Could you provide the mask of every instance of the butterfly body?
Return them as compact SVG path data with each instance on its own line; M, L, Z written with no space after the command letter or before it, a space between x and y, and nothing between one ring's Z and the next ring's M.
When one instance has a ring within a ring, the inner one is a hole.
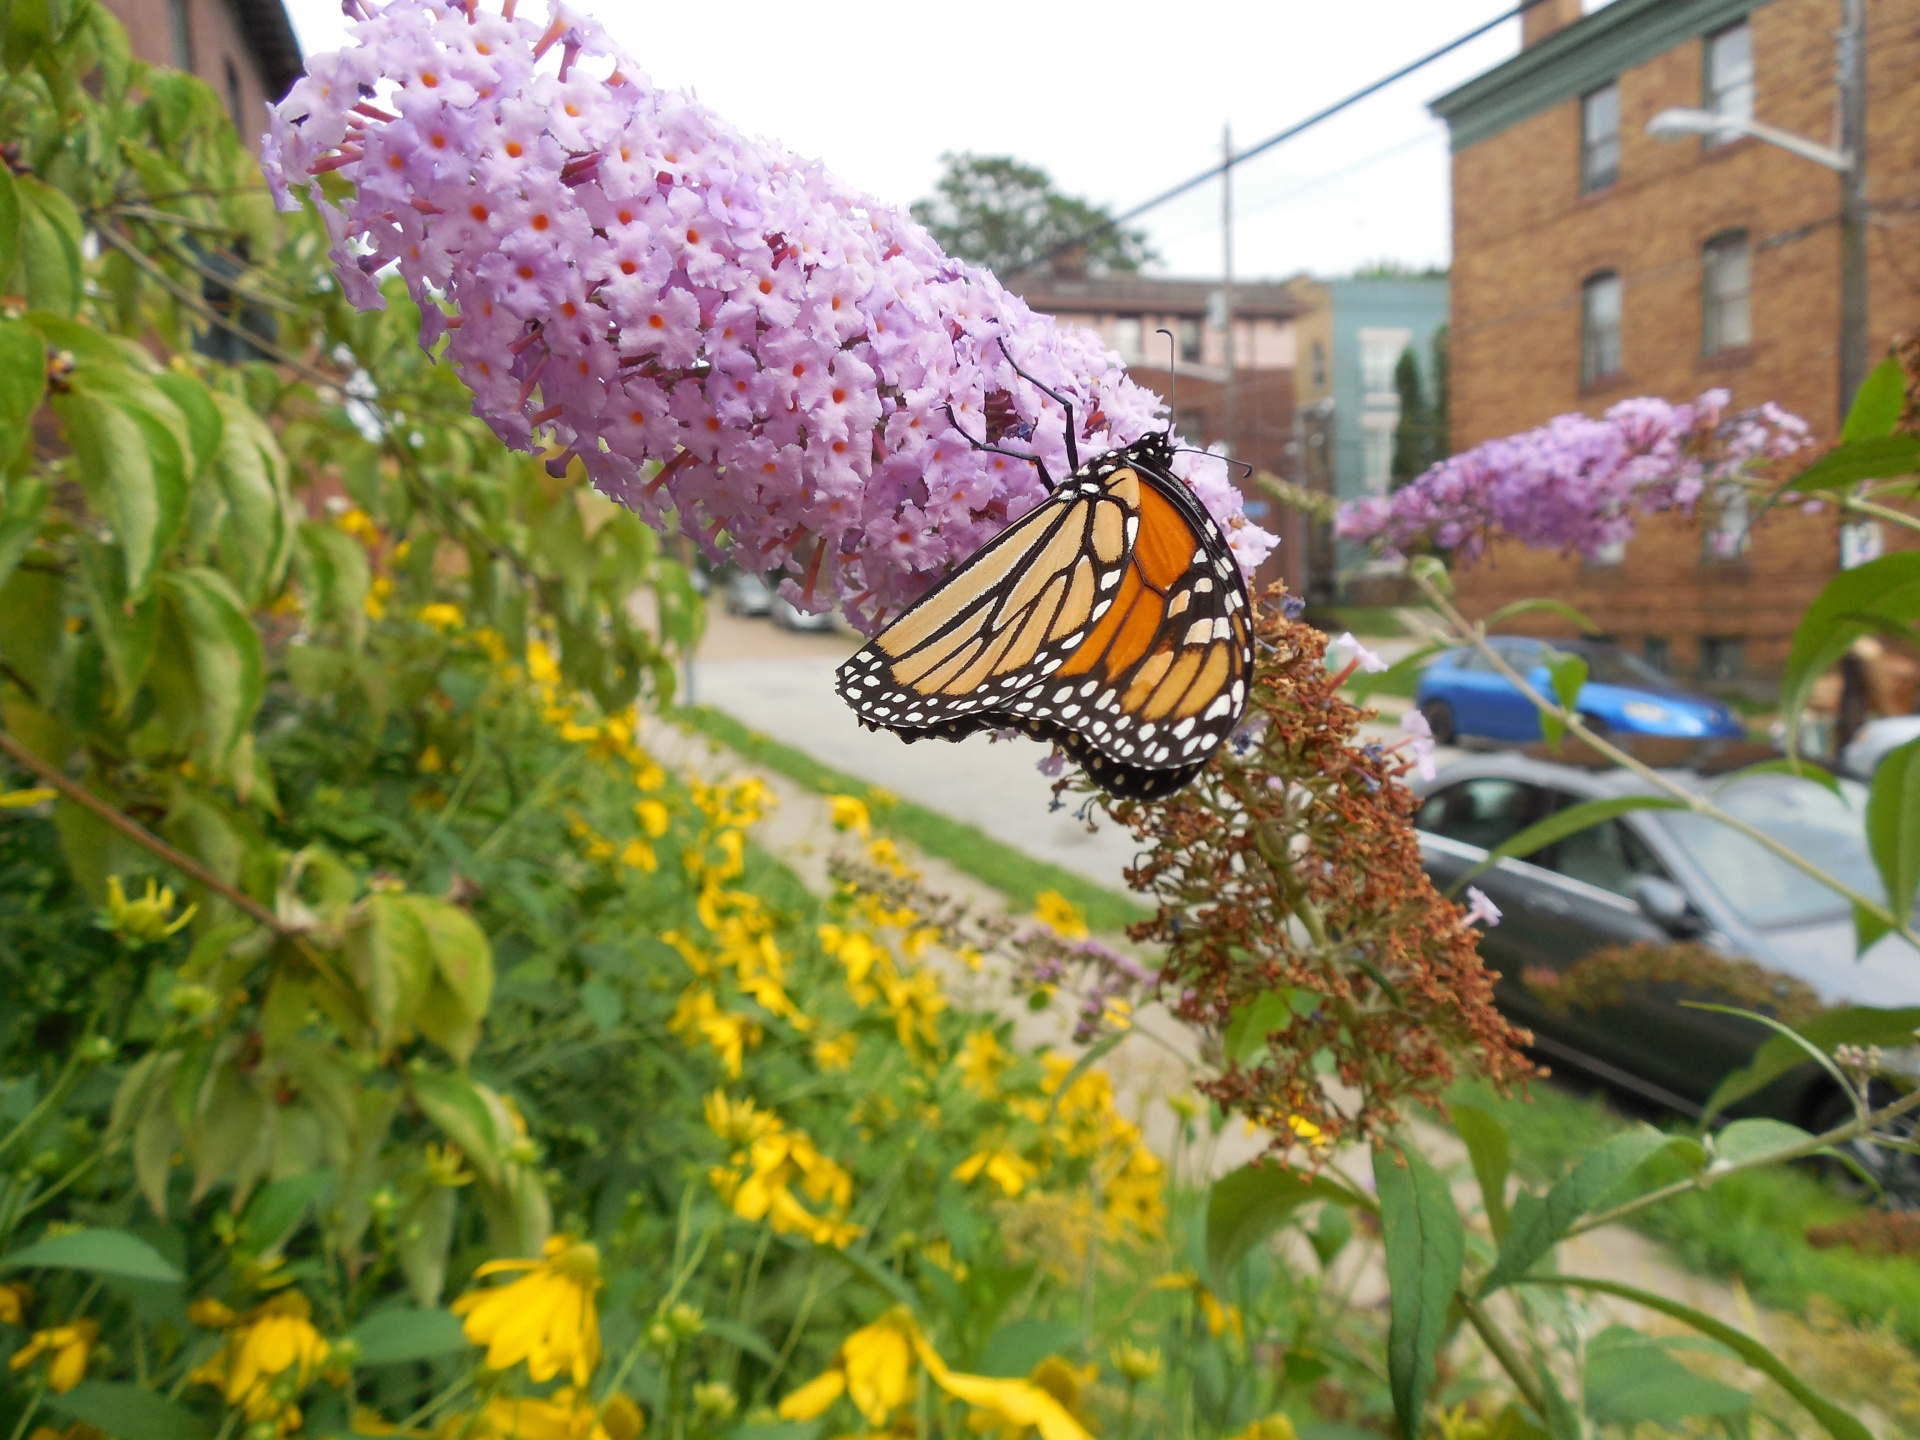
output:
M957 740L982 730L1012 728L1060 745L1101 786L1119 797L1155 798L1183 787L1201 770L1244 713L1252 664L1251 605L1239 566L1218 527L1188 487L1172 473L1170 441L1159 432L1094 459L1060 483L1043 503L1005 530L838 669L837 688L866 726L891 730L909 742L932 738Z

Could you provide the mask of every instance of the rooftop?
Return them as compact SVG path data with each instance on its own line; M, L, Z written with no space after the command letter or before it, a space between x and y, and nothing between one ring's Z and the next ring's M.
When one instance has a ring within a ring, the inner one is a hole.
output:
M1007 287L1037 310L1051 313L1088 311L1164 315L1205 315L1211 295L1220 288L1220 280L1145 276L1134 273L1116 273L1103 276L1068 276L1041 272L1015 281ZM1234 283L1233 312L1241 318L1293 319L1310 308L1282 283Z

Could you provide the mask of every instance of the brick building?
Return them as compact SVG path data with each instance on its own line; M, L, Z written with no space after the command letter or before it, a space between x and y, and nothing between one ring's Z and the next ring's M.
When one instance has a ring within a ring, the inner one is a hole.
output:
M1219 281L1163 278L1124 273L1093 276L1064 266L1019 277L1012 286L1033 309L1094 331L1125 360L1132 378L1168 398L1170 349L1161 327L1173 332L1177 349L1177 427L1189 441L1205 446L1224 441L1233 455L1271 474L1292 474L1288 449L1294 433L1295 321L1307 305L1281 284L1236 284L1233 291L1232 324L1235 363L1231 430L1229 434L1226 333L1218 299ZM1283 577L1296 587L1303 574L1306 539L1303 527L1276 513L1268 500L1247 490L1248 517L1282 534L1282 543L1263 578Z
M301 53L292 25L280 0L102 0L105 6L125 27L133 54L142 61L192 72L220 95L241 134L255 150L266 127L266 106L282 98L303 69Z
M1831 439L1838 423L1839 181L1830 171L1756 140L1661 142L1646 135L1647 120L1667 107L1695 107L1755 119L1826 143L1836 133L1835 46L1840 0L1618 0L1581 18L1578 0L1547 0L1526 15L1522 53L1433 103L1452 131L1453 207L1451 444L1458 450L1574 410L1596 413L1618 400L1646 393L1679 400L1724 385L1740 406L1775 400ZM1624 553L1597 564L1501 545L1459 580L1462 600L1477 614L1524 595L1557 595L1680 677L1733 686L1777 674L1800 611L1843 561L1838 521L1778 510L1748 530L1737 512L1710 526L1669 517L1646 523ZM1920 327L1920 0L1867 0L1870 341L1877 356L1894 336ZM1880 537L1853 529L1848 554L1870 553Z

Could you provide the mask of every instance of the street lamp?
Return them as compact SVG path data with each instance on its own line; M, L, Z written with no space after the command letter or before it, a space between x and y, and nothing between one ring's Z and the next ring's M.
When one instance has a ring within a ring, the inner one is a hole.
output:
M1676 140L1696 136L1723 139L1746 135L1834 171L1840 177L1841 303L1839 349L1839 415L1844 418L1867 371L1868 335L1868 274L1867 270L1865 0L1841 0L1841 25L1837 33L1836 79L1841 136L1838 149L1750 118L1735 117L1697 108L1672 108L1658 113L1647 123L1647 134L1658 140Z

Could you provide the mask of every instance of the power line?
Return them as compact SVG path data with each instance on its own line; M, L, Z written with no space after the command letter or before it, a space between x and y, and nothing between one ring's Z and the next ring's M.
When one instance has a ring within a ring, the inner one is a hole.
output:
M1083 232L1008 270L1002 278L1008 280L1053 260L1219 176L1231 168L1301 134L1542 3L1546 0L1524 0L1514 7L1238 153L1116 216L1108 217Z

